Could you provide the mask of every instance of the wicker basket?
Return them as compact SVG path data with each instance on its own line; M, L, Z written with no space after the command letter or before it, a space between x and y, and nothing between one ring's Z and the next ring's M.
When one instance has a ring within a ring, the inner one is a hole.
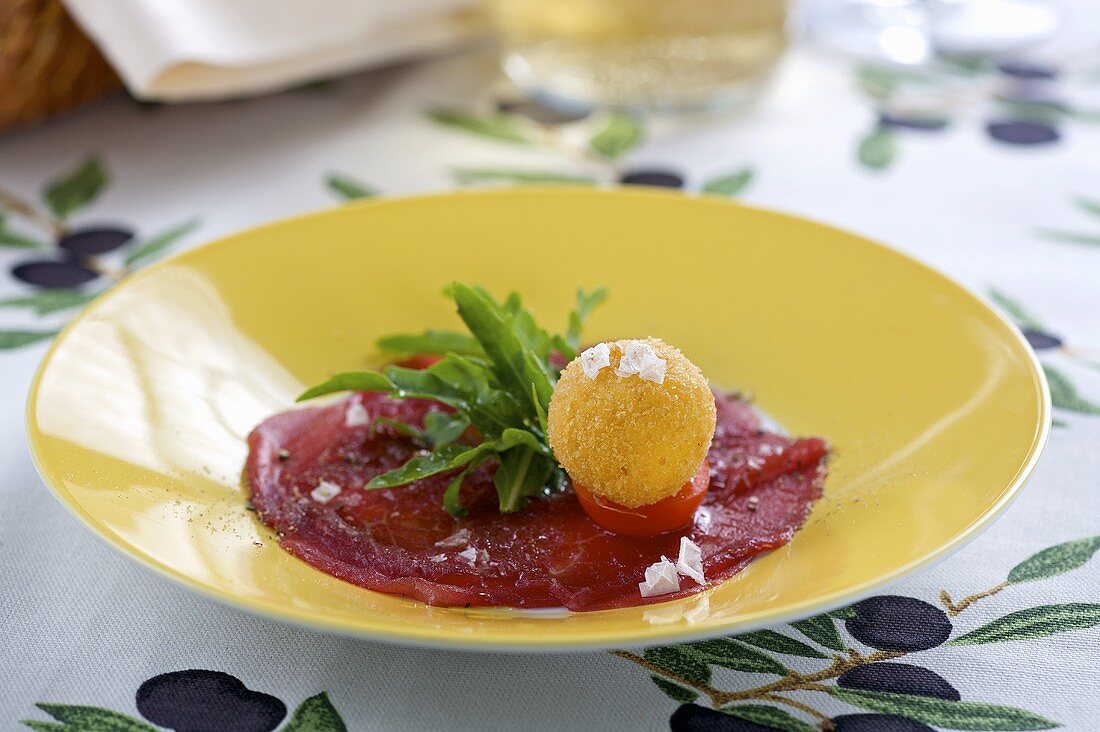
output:
M35 121L57 112L94 100L119 87L120 80L93 44L70 19L59 0L0 0L0 129Z

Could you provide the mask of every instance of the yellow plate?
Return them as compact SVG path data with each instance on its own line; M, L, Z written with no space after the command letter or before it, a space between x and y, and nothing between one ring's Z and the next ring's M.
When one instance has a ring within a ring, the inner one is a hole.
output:
M273 223L191 251L128 278L68 326L46 357L29 396L28 429L35 461L55 493L85 524L122 552L205 595L256 613L334 631L411 644L506 649L589 647L654 643L741 631L820 612L865 595L955 550L1003 511L1029 474L1047 437L1050 407L1046 384L1032 352L1010 324L957 284L903 255L843 231L778 213L661 192L528 189L371 202ZM507 609L443 609L364 590L323 574L285 553L247 509L239 480L249 430L268 415L291 406L297 393L332 373L378 363L371 344L382 334L457 323L440 290L451 279L481 283L498 294L518 289L545 323L563 323L576 286L608 285L611 296L592 321L591 338L657 335L682 348L718 386L749 391L761 408L793 433L826 436L836 448L825 495L792 542L701 597L656 606L578 614L527 614ZM693 623L678 618L694 607Z

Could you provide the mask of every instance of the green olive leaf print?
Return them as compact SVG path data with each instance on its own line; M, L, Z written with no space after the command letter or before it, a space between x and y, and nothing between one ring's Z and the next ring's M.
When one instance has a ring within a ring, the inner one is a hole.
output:
M1100 415L1100 405L1086 399L1079 394L1072 382L1060 372L1047 364L1043 364L1043 369L1046 374L1054 407L1081 414L1092 415Z
M705 194L731 197L741 193L751 182L755 174L753 168L743 168L735 172L710 179L705 182L701 190Z
M378 191L364 183L342 174L330 173L324 181L327 188L346 201L356 200L378 196Z
M707 662L702 655L685 646L661 646L645 650L643 656L645 661L661 670L668 676L699 684L709 684L711 676L711 670Z
M786 674L788 669L770 656L743 644L728 638L718 638L710 640L696 642L683 646L699 656L706 662L720 667L742 672L757 673Z
M1073 204L1082 211L1089 214L1100 217L1100 200L1095 200L1077 196L1072 199Z
M40 703L35 706L62 724L53 726L43 726L51 723L24 721L23 724L33 729L63 730L67 732L158 732L158 729L144 722L119 713L98 707Z
M1032 639L1092 627L1100 624L1100 603L1067 603L1039 606L1010 613L976 629L948 641L945 646L971 645Z
M846 648L833 620L827 613L792 623L790 625L803 635L825 647L837 651L842 651Z
M29 296L12 298L0 300L0 308L25 308L40 316L49 314L86 305L96 297L99 293L88 293L77 290L59 290L44 290Z
M643 128L636 118L622 113L612 113L590 139L589 145L593 152L602 157L609 160L617 160L639 144L644 136Z
M48 245L42 241L34 239L10 230L6 224L6 218L0 213L0 247L23 249L37 249L44 248Z
M24 330L0 330L0 350L6 350L13 349L45 340L47 340L57 335L57 330L30 331Z
M1016 584L1044 579L1073 570L1086 564L1100 548L1100 536L1066 542L1040 551L1012 568L1008 575L1008 582Z
M860 141L857 151L858 160L863 166L873 170L883 170L891 164L896 156L898 149L896 137L889 129L876 128Z
M438 124L461 131L492 139L520 144L528 144L532 142L524 126L516 118L503 114L476 115L449 108L435 108L427 112L427 117Z
M72 732L73 728L61 723L30 720L25 720L21 723L37 732L65 732L67 731Z
M192 232L201 223L196 219L192 219L154 236L132 249L125 259L125 265L130 266L137 266L148 262L156 258L165 250L181 238Z
M1042 324L1024 309L1022 305L1007 295L995 289L989 289L989 298L1009 315L1020 327L1038 330L1043 330L1044 328Z
M289 722L282 728L281 732L347 732L347 728L340 715L330 702L326 693L322 692L305 700L295 709Z
M652 675L650 677L654 684L671 699L679 703L689 703L694 701L699 696L698 692L670 681L660 676Z
M820 651L800 641L770 630L763 630L737 636L738 640L763 649L779 653L807 658L824 659L829 657Z
M1036 234L1045 238L1057 241L1074 244L1092 247L1100 247L1100 234L1090 234L1070 232L1039 227L1034 230Z
M47 184L43 192L43 197L52 214L59 219L63 220L76 211L88 205L102 192L109 180L107 172L100 158L93 156L76 168L58 179Z
M502 183L518 185L591 185L597 182L592 176L564 172L509 169L457 168L451 170L457 184L466 185L489 183Z
M976 702L945 700L932 697L834 687L829 687L829 693L847 703L873 711L903 716L927 724L954 730L1043 730L1061 726L1057 723L1020 708Z
M801 720L782 710L772 706L753 704L741 704L722 707L720 711L724 713L753 723L785 732L819 732L819 729Z
M854 619L854 618L858 617L858 613L850 606L833 610L826 613L829 617L842 620Z

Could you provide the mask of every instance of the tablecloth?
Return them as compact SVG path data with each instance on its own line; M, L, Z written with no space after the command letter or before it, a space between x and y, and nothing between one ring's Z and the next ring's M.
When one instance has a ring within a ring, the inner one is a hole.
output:
M1100 497L1100 189L1100 56L1089 54L1005 63L951 62L929 70L886 69L800 50L790 55L766 99L740 116L640 122L602 116L572 121L522 102L499 81L492 56L476 53L356 77L244 102L178 107L142 106L121 97L0 141L0 497L0 728L50 730L661 730L919 730L1098 729L1100 721ZM36 474L25 444L22 409L32 374L55 331L98 291L151 260L251 225L369 195L397 196L471 185L513 185L561 179L683 187L817 218L881 240L944 271L1003 307L1026 334L1049 375L1055 406L1054 433L1032 480L1006 516L956 555L841 614L743 636L725 649L697 645L553 655L493 654L417 649L321 634L222 607L152 574L96 540L53 499Z

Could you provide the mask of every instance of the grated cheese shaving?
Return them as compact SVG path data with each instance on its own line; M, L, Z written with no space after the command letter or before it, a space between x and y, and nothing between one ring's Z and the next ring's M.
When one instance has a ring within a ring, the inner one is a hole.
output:
M667 362L658 356L650 344L640 340L630 340L625 342L625 347L618 366L615 371L616 375L626 378L637 373L641 379L663 385Z
M701 556L701 548L686 536L681 538L678 559L675 567L679 573L692 579L699 585L705 585L705 579Z
M601 369L610 365L610 349L607 343L600 343L587 349L581 353L579 357L582 370L588 378L593 380L597 378L598 374Z
M310 493L311 497L318 502L323 504L328 502L339 494L342 490L340 486L328 481L321 481Z
M462 528L446 538L435 543L434 546L444 548L457 548L466 547L469 541L470 535L468 529Z
M372 421L369 414L365 407L359 402L351 402L348 407L345 414L345 426L350 427L368 426Z
M642 597L649 597L672 593L679 590L679 577L676 571L676 567L666 557L662 556L660 561L652 565L645 570L645 580L638 585Z

